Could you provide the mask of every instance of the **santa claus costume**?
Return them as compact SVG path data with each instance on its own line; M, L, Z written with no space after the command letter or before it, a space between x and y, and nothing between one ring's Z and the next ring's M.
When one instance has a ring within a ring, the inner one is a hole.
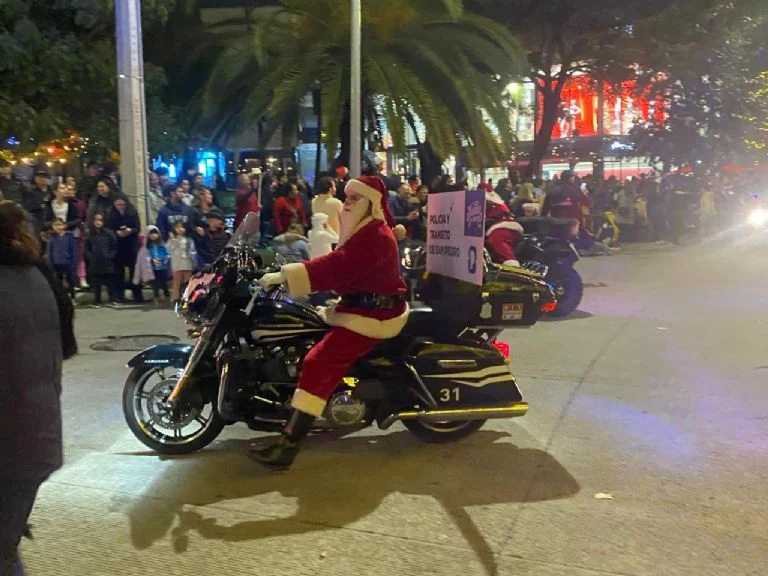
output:
M494 263L510 266L520 266L515 253L514 248L522 237L523 227L515 219L499 194L491 190L486 189L486 220L485 245L489 252Z
M340 238L336 250L326 255L307 262L284 265L279 273L265 275L260 282L264 287L285 282L290 296L299 297L315 292L336 292L341 297L338 303L324 311L325 319L332 328L304 359L298 386L292 400L293 411L279 440L263 449L255 445L251 453L257 461L274 468L286 468L291 465L298 451L299 442L308 434L316 417L322 415L328 398L346 375L354 362L368 353L382 340L396 337L406 325L409 310L404 298L406 287L401 279L397 236L402 237L405 231L402 226L395 226L387 205L388 193L384 182L377 176L362 176L346 184L346 198L341 218Z

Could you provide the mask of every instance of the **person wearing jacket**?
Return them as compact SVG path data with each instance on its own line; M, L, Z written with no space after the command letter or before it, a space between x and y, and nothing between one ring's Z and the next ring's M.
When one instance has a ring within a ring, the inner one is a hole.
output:
M23 206L29 214L38 234L44 229L44 221L45 205L50 199L52 195L48 180L50 176L48 171L44 164L35 168L34 175L34 185L23 196Z
M562 173L559 181L545 197L541 212L542 216L550 216L556 218L560 218L576 220L579 224L579 228L583 228L584 218L584 212L583 207L587 207L591 206L591 201L589 197L581 191L576 182L575 173L565 169Z
M356 360L366 355L384 340L396 337L407 323L409 309L404 297L406 288L401 278L397 236L404 236L403 226L395 226L387 204L387 192L384 182L376 176L361 176L347 184L347 196L342 217L339 247L328 255L311 261L283 265L280 272L266 274L258 281L263 288L286 283L291 297L304 297L312 292L333 291L342 295L338 304L325 311L325 320L332 328L310 351L304 359L298 387L291 401L293 410L280 438L265 445L253 444L251 454L254 459L270 468L281 469L289 468L298 453L300 444L310 431L316 418L321 416L331 394Z
M85 257L89 282L94 295L94 305L100 306L102 301L102 287L106 285L111 303L117 303L118 299L114 286L115 258L117 254L117 239L113 231L105 227L105 219L103 214L96 212L93 217L85 245Z
M168 279L171 258L157 227L149 224L145 230L144 243L138 251L133 278L133 283L137 286L150 281L152 285L155 305L159 306L162 301L169 298Z
M41 484L63 464L61 398L62 360L76 354L77 346L72 329L73 305L47 266L39 260L40 248L38 241L29 231L27 214L18 203L7 201L0 203L0 328L0 364L2 371L0 388L0 447L0 574L22 576L24 572L19 555L19 545L24 534L29 535L27 522Z
M190 208L183 203L185 192L183 186L180 185L172 187L169 191L169 202L158 212L157 226L164 241L168 242L170 234L177 222L182 222L189 231L191 229L192 221L192 213Z
M230 235L226 230L225 217L223 212L217 208L211 208L205 215L207 220L206 229L203 236L197 239L197 250L201 261L203 265L209 264L215 261L223 251L230 239Z
M242 175L241 180L241 185L236 192L236 213L234 223L234 229L236 230L247 214L251 212L259 213L260 211L258 188L260 179L258 174L253 174L249 179L247 175Z
M298 224L306 228L307 222L302 200L296 183L287 184L281 196L275 199L273 210L273 220L275 229L278 235L284 232L293 224Z
M312 220L312 227L309 233L310 259L314 259L331 253L333 245L339 242L339 235L334 231L330 225L328 216L322 212L313 213Z
M288 263L308 261L310 258L310 250L308 240L302 233L300 225L294 224L285 232L277 236L273 239L273 247L276 253L282 255Z
M62 286L66 286L69 292L70 298L74 299L75 295L77 258L77 249L75 239L72 232L68 231L63 220L57 218L52 225L52 233L46 247L46 259L49 265L53 270Z
M115 288L119 302L123 303L125 299L126 277L126 269L129 286L135 303L143 303L143 298L141 287L132 282L139 244L139 238L140 222L137 210L122 197L117 197L114 202L114 207L108 218L107 227L114 232L117 238L117 254L115 260Z
M5 201L12 201L22 205L24 200L24 189L22 183L14 176L12 164L4 159L0 159L0 194Z
M44 226L46 230L52 229L55 220L62 220L66 226L66 230L73 232L79 228L82 222L76 201L71 197L66 184L62 182L57 185L54 190L54 196L50 201L45 204L44 215Z
M125 197L114 189L114 183L109 177L102 177L97 181L95 189L96 193L92 197L89 203L86 219L88 223L92 222L95 213L99 212L105 217L105 224L108 222L109 216L113 209L115 197Z

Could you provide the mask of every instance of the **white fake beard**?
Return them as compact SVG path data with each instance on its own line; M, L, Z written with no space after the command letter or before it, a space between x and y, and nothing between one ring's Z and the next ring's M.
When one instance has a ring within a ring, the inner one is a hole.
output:
M360 198L355 204L351 210L347 212L346 207L342 212L340 220L340 230L338 246L343 245L354 233L357 227L364 218L369 215L371 208L371 203L368 199Z

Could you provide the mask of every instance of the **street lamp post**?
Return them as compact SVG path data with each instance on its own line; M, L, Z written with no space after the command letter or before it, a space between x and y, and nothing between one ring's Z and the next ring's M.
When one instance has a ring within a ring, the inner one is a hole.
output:
M362 129L361 122L361 107L362 103L361 86L361 0L351 0L351 76L350 103L350 175L355 178L360 174L362 149L361 138Z
M146 227L148 219L146 197L146 190L148 186L146 119L143 68L143 56L140 0L115 0L118 86L120 167L122 189L132 200L139 214L142 230Z

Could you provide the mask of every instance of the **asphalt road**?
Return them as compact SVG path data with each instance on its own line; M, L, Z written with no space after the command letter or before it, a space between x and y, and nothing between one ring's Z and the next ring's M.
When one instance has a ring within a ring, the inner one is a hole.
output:
M169 311L81 310L76 321L83 354L67 363L63 397L67 465L43 487L32 519L36 539L22 546L29 576L92 575L380 575L651 576L768 575L768 250L735 251L715 244L690 248L634 247L620 255L584 261L579 266L589 284L581 310L573 318L506 333L515 371L532 410L521 420L490 423L468 441L450 446L422 445L397 425L384 435L372 429L338 441L311 439L291 473L268 474L244 456L249 430L233 427L212 448L188 458L164 459L145 451L123 423L119 399L129 352L91 352L89 345L107 335L162 333L181 335L182 327Z

